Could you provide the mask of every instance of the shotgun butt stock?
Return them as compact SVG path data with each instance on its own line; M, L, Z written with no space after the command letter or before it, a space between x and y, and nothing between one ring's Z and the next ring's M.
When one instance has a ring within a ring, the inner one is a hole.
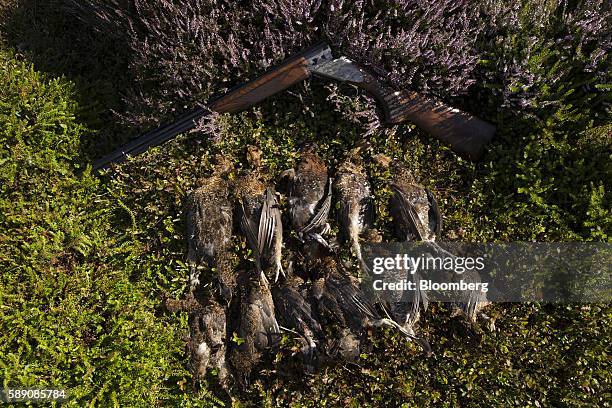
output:
M384 113L386 122L390 124L398 124L408 120L438 139L451 146L452 150L462 157L474 161L479 160L484 153L485 147L493 137L495 133L495 126L458 109L450 107L439 100L421 95L416 92L407 90L397 91L382 84L370 74L364 73L364 81L355 84L372 94L381 103Z

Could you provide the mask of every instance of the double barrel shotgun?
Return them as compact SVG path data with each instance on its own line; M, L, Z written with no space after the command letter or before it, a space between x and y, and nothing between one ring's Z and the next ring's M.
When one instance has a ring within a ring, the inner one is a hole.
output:
M180 134L195 127L198 120L204 117L211 111L222 113L234 113L244 110L285 89L314 75L351 84L363 89L373 95L382 106L386 123L393 124L410 121L428 133L449 145L456 154L471 160L478 160L484 152L484 148L494 135L495 131L494 126L462 111L451 107L436 99L406 90L396 90L380 81L373 75L344 56L333 58L331 49L325 42L321 42L287 59L257 78L233 88L223 95L212 99L206 104L206 108L198 108L183 115L173 122L146 133L93 163L93 170L108 168L112 163L119 163L131 156L135 156Z

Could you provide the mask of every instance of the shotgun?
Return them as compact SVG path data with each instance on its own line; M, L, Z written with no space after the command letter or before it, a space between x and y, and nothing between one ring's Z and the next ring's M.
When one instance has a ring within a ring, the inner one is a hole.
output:
M93 170L105 169L113 163L119 163L131 156L135 156L180 134L195 127L198 120L204 117L211 111L222 113L235 113L253 106L266 98L308 78L312 75L348 83L363 89L372 94L382 106L384 114L384 121L389 124L398 124L408 120L428 133L449 145L456 154L471 160L478 160L484 152L485 145L492 139L495 132L494 126L469 114L448 106L439 100L421 95L416 92L407 90L396 90L380 81L373 75L346 57L333 58L332 51L325 42L321 42L289 58L257 78L233 88L223 95L208 101L205 108L198 108L180 116L177 120L142 135L93 163Z

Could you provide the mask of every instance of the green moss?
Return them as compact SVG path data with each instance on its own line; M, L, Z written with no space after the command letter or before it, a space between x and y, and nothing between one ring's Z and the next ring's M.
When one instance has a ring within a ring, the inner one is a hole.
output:
M49 79L33 70L30 64L16 60L12 54L2 51L0 56L0 225L0 382L2 387L31 387L54 386L69 389L71 403L78 406L87 403L106 405L113 401L122 406L140 406L198 399L198 395L183 394L176 384L185 376L182 336L186 325L185 318L158 317L159 302L139 281L130 278L140 269L136 261L142 248L126 230L116 235L109 227L117 213L126 208L120 199L108 194L98 180L87 173L79 176L72 161L79 149L79 137L84 128L75 119L74 86L64 79Z

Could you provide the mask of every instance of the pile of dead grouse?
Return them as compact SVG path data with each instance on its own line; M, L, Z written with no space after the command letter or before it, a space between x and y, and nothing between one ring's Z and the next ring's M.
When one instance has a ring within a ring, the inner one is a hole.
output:
M189 246L190 292L184 301L167 301L168 309L189 311L190 333L188 344L194 378L201 378L210 370L215 370L222 385L245 387L256 367L279 347L282 336L291 336L298 342L304 370L313 372L324 365L357 359L373 327L390 326L409 341L415 341L429 354L429 343L416 333L420 311L427 308L427 294L423 292L399 293L396 301L375 301L361 291L359 276L370 273L363 259L360 242L381 242L381 235L372 228L375 215L372 189L357 148L351 152L332 177L327 165L317 154L315 145L303 148L297 168L283 172L280 179L272 180L260 170L260 150L249 146L247 154L251 169L236 177L230 159L218 156L213 171L187 199L186 210ZM441 217L434 195L415 181L408 169L398 163L391 163L393 177L390 186L394 193L389 203L397 240L434 241L440 233ZM338 243L329 243L329 215L332 205L337 205L339 234L359 262L359 268L348 268L337 255ZM248 268L235 268L233 235L243 235L255 261ZM458 305L469 319L473 319L486 301L475 296ZM286 213L282 215L279 203L280 194L274 186L279 184L287 200Z

